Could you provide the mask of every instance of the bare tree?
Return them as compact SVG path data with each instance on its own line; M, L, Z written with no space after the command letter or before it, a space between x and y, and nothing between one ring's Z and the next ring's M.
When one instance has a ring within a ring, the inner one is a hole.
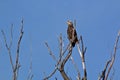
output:
M63 47L63 43L64 43L62 39L62 35L60 35L59 40L59 53L58 51L59 55L59 59L57 59L53 52L51 50L47 42L45 42L46 47L48 48L49 54L53 59L56 63L55 68L48 76L45 76L44 80L47 80L53 76L56 72L57 71L59 71L64 80L71 80L71 78L66 73L64 69L65 65L68 61L70 58L72 62L72 63L74 66L77 72L77 74L78 74L76 79L79 80L87 80L87 71L85 61L85 55L87 48L85 47L84 46L83 40L81 35L79 40L80 41L76 44L78 49L78 52L80 56L82 64L84 74L83 78L81 75L78 66L77 68L77 64L74 62L74 58L71 56L73 47L72 48L71 42L67 45L65 49ZM109 60L107 62L103 71L102 70L102 74L98 77L98 80L108 80L108 77L110 73L111 69L113 66L115 60L116 54L116 52L118 48L118 44L120 35L120 31L119 30L118 35L115 42L113 54L112 58ZM68 49L68 54L67 52ZM65 54L67 55L64 55Z
M82 70L79 70L78 66L76 65L80 63L75 63L74 58L73 56L72 58L72 53L73 53L72 51L74 47L73 46L70 41L64 49L63 45L64 43L63 41L62 34L60 34L59 39L59 50L58 54L59 58L56 57L49 46L47 42L45 42L45 44L49 52L49 54L53 59L56 62L54 70L47 76L45 76L43 80L47 80L53 76L57 71L60 72L61 75L64 80L71 80L70 75L69 77L65 70L65 66L66 64L69 60L70 59L77 73L76 78L78 80L85 80L89 79L87 78L87 74L88 72L87 71L85 58L87 47L85 47L84 41L82 35L78 38L76 43L75 41L75 45L77 46L78 53L79 53L82 65ZM11 25L10 36L10 40L8 45L6 37L4 30L1 30L1 32L3 36L4 41L6 49L7 49L10 61L10 64L12 68L12 71L13 75L12 80L18 80L19 70L21 66L20 67L20 62L19 58L20 54L20 47L21 41L23 37L24 32L23 29L23 20L21 21L20 32L19 37L17 43L16 54L15 61L13 61L12 52L11 54L11 49L13 41L13 24ZM119 31L115 42L113 51L112 56L108 61L107 60L104 68L103 71L102 71L100 76L98 76L98 80L108 80L110 72L113 67L115 60L118 47L119 39L120 35L120 31ZM32 68L32 60L31 58L29 72L27 79L27 80L31 80L33 79ZM81 76L81 72L79 71L83 71L83 76ZM76 38L72 38L73 40ZM54 79L57 80L57 78ZM73 32L74 33L75 29ZM76 23L76 21L74 22ZM76 24L74 25L76 26ZM74 37L76 37L75 35ZM31 56L32 58L32 55Z

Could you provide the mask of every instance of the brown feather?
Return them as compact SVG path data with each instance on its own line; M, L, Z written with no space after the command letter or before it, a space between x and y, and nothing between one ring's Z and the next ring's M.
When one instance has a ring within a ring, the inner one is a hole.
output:
M74 27L72 22L68 21L67 24L68 22L68 27L67 32L68 38L74 48L75 45L77 41L78 43L77 33Z

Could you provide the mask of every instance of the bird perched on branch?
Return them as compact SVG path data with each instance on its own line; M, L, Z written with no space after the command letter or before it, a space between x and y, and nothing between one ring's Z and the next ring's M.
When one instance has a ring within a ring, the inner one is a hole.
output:
M77 33L74 27L72 22L68 20L67 22L68 26L67 32L68 38L72 46L73 48L78 41L77 34Z

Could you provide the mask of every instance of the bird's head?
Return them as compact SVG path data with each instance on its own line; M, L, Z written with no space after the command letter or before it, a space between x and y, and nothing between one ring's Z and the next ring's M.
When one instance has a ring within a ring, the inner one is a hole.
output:
M68 26L73 26L73 24L69 19L67 22Z

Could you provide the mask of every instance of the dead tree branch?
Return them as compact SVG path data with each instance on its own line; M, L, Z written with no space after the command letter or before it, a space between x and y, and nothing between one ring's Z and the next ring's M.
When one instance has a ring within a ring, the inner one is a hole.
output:
M77 80L81 80L80 73L80 72L77 65L74 60L72 56L70 58L72 62L72 63L74 66L77 72L78 76L77 75Z
M109 64L110 64L111 60L107 61L107 62L103 71L102 72L102 73L98 79L99 80L103 79L104 80L105 79L105 75Z
M57 67L56 67L51 74L49 74L46 78L45 76L44 80L47 80L54 75L57 70Z
M32 44L30 46L30 65L28 75L27 80L32 80L34 75L33 76L32 69ZM31 44L32 42L31 38L30 37Z
M45 42L45 44L48 49L50 55L52 56L53 60L55 60L57 63L57 60L55 56L51 50L47 42Z
M114 47L113 55L111 59L110 65L106 74L105 79L106 80L107 80L108 77L110 73L111 69L112 68L116 57L116 53L118 46L119 39L120 35L120 31L119 30L118 35L115 42Z
M80 43L82 47L82 49L80 49L80 45L78 43L77 45L78 51L82 61L82 63L84 74L84 78L83 76L82 80L87 80L87 74L85 61L85 53L87 48L85 47L84 46L83 40L81 35L80 37L80 41L82 41Z
M68 45L65 49L64 51L63 48L63 44L62 35L60 35L59 42L60 42L59 46L60 50L59 55L59 59L57 59L51 50L46 41L45 43L46 47L47 47L50 54L53 59L57 62L55 66L55 68L51 74L49 74L49 76L45 77L44 80L46 80L50 78L51 76L52 78L52 74L53 76L57 70L60 72L64 80L70 80L68 76L65 72L64 68L66 63L70 57L72 53L72 45L71 47L68 43ZM69 48L69 51L67 55L65 57L64 55Z
M70 80L66 73L65 74L64 67L66 63L70 57L72 53L72 46L70 46L69 51L67 55L63 60L60 66L59 70L61 74L64 79L65 80Z
M14 73L14 66L12 58L10 46L8 48L7 39L6 41L6 36L3 30L1 30L4 40L6 48L8 52L9 57L12 68L12 69Z
M4 38L5 45L9 55L10 61L12 67L13 75L13 80L17 80L18 76L19 68L20 68L19 59L19 55L20 45L23 35L23 21L22 19L21 24L20 35L18 40L17 47L16 55L16 59L15 62L16 60L15 66L12 59L11 50L12 43L13 33L12 34L13 30L13 24L12 24L11 28L11 32L10 35L11 33L10 45L8 46L5 34L3 30L1 31Z
M99 80L107 80L110 73L111 69L113 66L116 56L116 52L118 48L118 44L120 35L120 31L119 30L118 35L116 38L116 41L115 41L113 54L110 60L108 60L103 71L102 72L102 73L98 79Z
M17 45L16 57L16 61L14 69L14 75L13 80L17 80L17 78L20 66L19 61L19 55L20 45L23 35L24 31L23 33L23 21L22 19L21 24L20 34Z
M11 30L9 31L11 32L10 35L11 33L10 42L9 48L11 48L12 44L13 36L13 23L11 26Z

